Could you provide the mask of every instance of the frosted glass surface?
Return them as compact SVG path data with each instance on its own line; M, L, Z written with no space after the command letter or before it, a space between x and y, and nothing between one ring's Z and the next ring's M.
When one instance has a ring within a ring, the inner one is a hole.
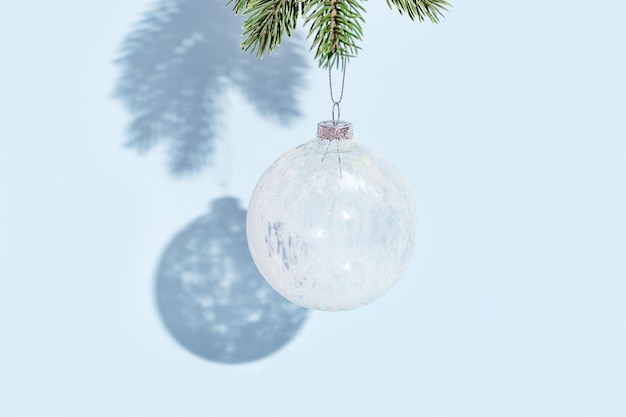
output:
M392 165L370 149L354 140L326 140L314 139L284 154L267 169L260 179L252 195L247 214L247 236L252 256L261 274L274 289L291 301L308 308L333 311L353 309L364 305L383 295L408 269L416 245L417 225L415 206L407 183Z

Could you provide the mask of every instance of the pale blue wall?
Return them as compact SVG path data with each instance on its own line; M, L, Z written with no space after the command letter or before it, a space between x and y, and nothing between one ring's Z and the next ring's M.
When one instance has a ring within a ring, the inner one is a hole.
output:
M311 416L528 416L609 417L626 415L626 303L626 61L624 54L626 4L614 0L597 4L559 0L537 4L482 0L458 2L441 25L415 24L386 9L384 0L369 1L362 54L349 66L342 115L355 124L356 138L389 157L406 175L417 198L421 226L418 255L407 276L386 297L362 309L345 313L312 313L289 344L262 360L234 366L188 354L165 330L154 298L155 274L165 246L189 222L206 212L209 201L227 193L245 202L263 170L284 151L314 137L316 122L330 115L326 75L308 54L304 88L297 94L300 114L287 126L262 117L244 94L226 89L221 104L221 132L220 168L181 178L171 175L165 146L141 156L123 146L131 115L113 93L122 70L115 63L121 42L153 3L141 0L102 2L67 0L34 3L0 1L0 417ZM228 187L217 184L230 177Z

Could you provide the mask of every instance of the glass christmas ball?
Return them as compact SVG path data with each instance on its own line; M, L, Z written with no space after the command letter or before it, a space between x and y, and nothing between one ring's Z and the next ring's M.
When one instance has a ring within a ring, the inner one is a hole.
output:
M248 243L252 257L262 276L279 293L292 302L307 308L330 311L350 310L365 305L385 294L408 269L416 246L417 225L416 210L407 182L387 160L352 138L352 125L348 122L336 122L319 122L317 138L285 153L265 171L254 190L249 204L246 225Z

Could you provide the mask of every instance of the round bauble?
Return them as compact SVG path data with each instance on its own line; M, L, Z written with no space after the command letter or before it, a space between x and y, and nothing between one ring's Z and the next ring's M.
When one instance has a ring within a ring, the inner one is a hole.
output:
M417 221L415 205L407 182L397 170L383 157L352 138L352 125L347 121L319 123L317 138L287 152L272 164L261 177L252 194L248 209L246 228L251 255L261 274L276 291L292 302L307 308L330 311L350 310L367 304L383 295L406 273L415 250L417 234Z

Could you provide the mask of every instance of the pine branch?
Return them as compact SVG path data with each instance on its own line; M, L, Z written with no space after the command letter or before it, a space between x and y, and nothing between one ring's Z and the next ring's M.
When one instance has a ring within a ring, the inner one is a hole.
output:
M417 17L419 21L424 21L427 16L431 22L438 23L440 18L444 16L443 12L448 10L446 6L451 7L451 4L445 0L386 0L388 5L391 9L394 4L397 7L400 14L407 13L409 17L412 21Z
M308 36L315 34L311 49L317 48L315 57L318 61L321 67L345 65L350 57L354 57L360 48L356 42L362 40L362 31L361 24L365 21L360 13L365 11L358 0L319 0L306 2L304 12L306 16L305 23L312 23Z
M290 36L296 27L298 18L303 17L306 23L311 25L308 36L313 38L311 49L317 48L315 57L321 67L345 65L350 58L356 55L360 48L358 44L363 35L361 24L365 22L362 13L366 11L362 5L363 0L228 0L228 4L233 4L233 12L247 16L243 28L243 36L247 38L241 44L243 51L254 51L259 58L270 53L280 44L285 33ZM390 8L396 7L401 14L406 14L413 20L423 21L427 18L436 24L451 5L447 0L386 0Z
M283 35L291 36L292 32L296 27L298 18L301 10L301 2L290 0L234 0L235 4L234 9L235 13L241 13L248 17L244 23L242 36L248 36L241 44L243 51L255 50L257 57L261 58L266 54L271 53L277 46L281 44Z

